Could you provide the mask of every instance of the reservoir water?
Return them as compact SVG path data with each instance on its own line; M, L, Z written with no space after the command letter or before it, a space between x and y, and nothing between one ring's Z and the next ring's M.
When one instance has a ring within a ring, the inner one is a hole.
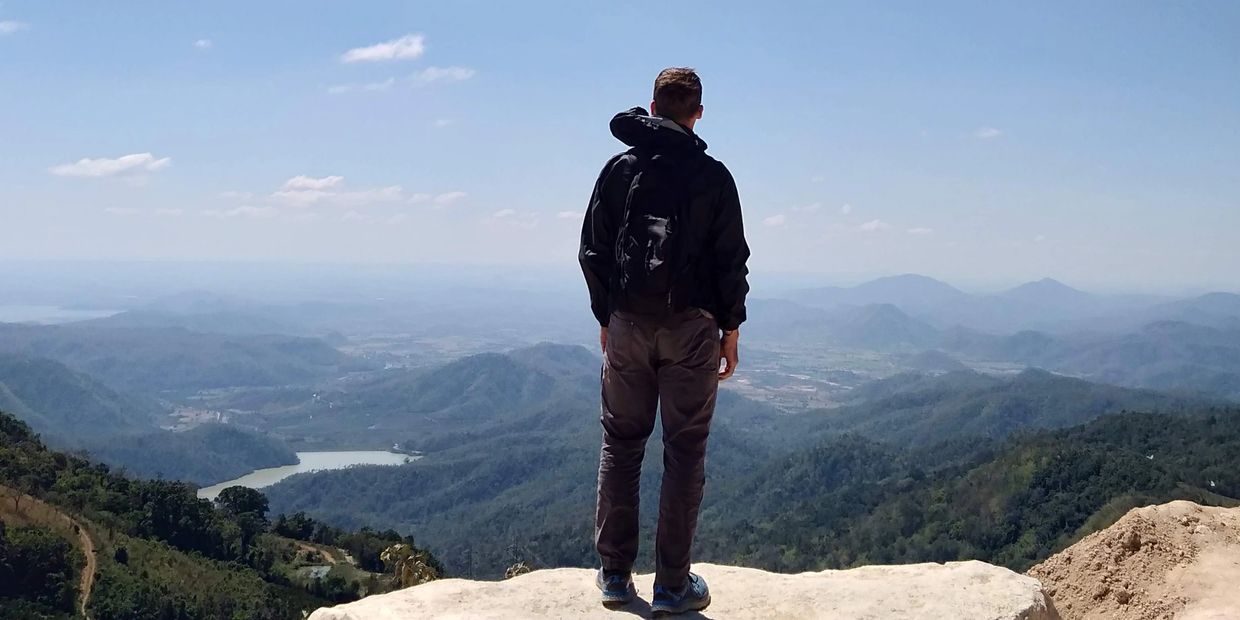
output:
M332 451L328 452L298 452L299 464L260 469L235 479L199 489L197 494L199 498L214 500L217 495L225 488L238 485L258 489L270 486L294 474L346 468L355 465L400 465L420 457L384 451Z

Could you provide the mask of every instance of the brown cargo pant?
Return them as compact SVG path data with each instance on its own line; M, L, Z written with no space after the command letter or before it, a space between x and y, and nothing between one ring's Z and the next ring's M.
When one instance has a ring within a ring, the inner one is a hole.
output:
M639 480L646 442L654 428L657 406L662 414L664 464L656 539L656 584L678 589L687 581L691 552L705 480L704 459L718 386L720 334L715 318L703 310L693 309L662 319L652 319L616 312L610 319L602 375L601 419L603 435L599 470L595 544L605 570L632 570L638 551Z

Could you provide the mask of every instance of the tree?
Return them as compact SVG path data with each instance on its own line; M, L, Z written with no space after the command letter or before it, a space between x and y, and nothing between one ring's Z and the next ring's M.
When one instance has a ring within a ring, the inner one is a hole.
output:
M243 514L252 514L257 516L265 523L269 507L267 498L259 491L243 486L231 486L222 490L215 500L216 505L229 514L235 516Z
M404 588L432 581L438 578L437 572L433 567L428 553L423 550L417 550L407 543L400 543L389 547L382 552L381 558L387 570L393 573L392 583L395 588Z

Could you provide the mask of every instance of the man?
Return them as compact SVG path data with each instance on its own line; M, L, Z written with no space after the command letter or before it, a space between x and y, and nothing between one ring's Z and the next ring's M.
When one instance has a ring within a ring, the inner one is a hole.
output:
M659 507L653 611L660 615L705 609L711 599L704 579L690 572L690 553L705 481L704 458L719 381L729 378L737 367L739 326L745 319L749 248L744 240L740 204L735 183L723 164L705 154L706 144L692 130L702 114L700 79L691 68L668 68L657 76L649 115L639 107L617 114L610 123L612 134L630 147L607 162L598 178L584 221L579 258L591 296L592 311L600 324L600 342L603 352L601 424L603 428L596 517L596 548L603 562L597 580L605 605L625 605L634 596L631 573L637 555L639 478L646 441L652 432L658 407L663 428L664 470Z

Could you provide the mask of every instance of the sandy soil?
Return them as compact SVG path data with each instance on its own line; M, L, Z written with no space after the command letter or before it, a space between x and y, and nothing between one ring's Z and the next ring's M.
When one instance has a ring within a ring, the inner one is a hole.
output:
M1228 509L1200 506L1185 500L1134 509L1109 528L1093 534L1031 569L1028 574L1041 580L1064 620L1239 619L1240 615L1240 508Z

